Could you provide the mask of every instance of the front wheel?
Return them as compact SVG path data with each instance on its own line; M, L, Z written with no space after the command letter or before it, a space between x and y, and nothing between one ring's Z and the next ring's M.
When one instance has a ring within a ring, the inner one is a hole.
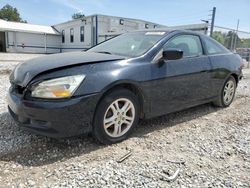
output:
M214 105L222 107L226 107L230 106L230 105L232 102L234 98L236 90L236 81L234 77L232 76L230 76L225 83L221 91L220 96L217 101L213 101Z
M139 108L138 99L136 95L130 91L126 89L119 89L111 92L103 98L97 108L94 120L93 127L93 136L100 142L104 144L110 144L119 142L127 138L131 133L134 127L138 123L139 117Z

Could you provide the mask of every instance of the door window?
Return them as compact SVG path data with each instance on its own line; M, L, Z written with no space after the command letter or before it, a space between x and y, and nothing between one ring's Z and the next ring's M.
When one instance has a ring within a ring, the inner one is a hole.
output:
M194 35L181 35L176 37L175 37L169 40L164 46L164 50L172 48L173 49L179 49L183 51L183 57L190 57L199 56L203 54L203 52L201 42L199 37Z

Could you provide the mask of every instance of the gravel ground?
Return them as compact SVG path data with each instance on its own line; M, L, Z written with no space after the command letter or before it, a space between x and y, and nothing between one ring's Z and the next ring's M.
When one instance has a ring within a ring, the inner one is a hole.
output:
M110 146L102 146L95 143L90 135L74 138L57 140L31 134L18 128L7 112L6 105L6 93L9 86L7 73L0 74L0 173L0 187L250 187L250 69L244 69L245 77L240 83L237 91L236 98L232 105L227 109L216 108L209 104L203 105L183 111L141 122L131 138L121 143ZM180 167L180 174L175 181L168 181L165 176L171 176ZM132 155L122 163L117 163L118 159L132 149ZM185 164L173 164L167 160L178 161L185 161Z

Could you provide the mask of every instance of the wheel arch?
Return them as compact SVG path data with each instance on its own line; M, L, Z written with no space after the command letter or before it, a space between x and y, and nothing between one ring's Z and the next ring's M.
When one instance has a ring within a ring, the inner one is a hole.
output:
M122 89L127 89L133 93L138 97L138 101L140 106L140 118L144 118L144 112L145 104L144 106L145 97L142 90L138 85L137 83L127 80L123 81L116 82L114 83L109 85L103 89L101 96L98 101L95 111L96 111L97 108L102 99L107 95L113 91L119 89L124 88Z
M234 77L235 81L236 81L236 85L238 85L239 79L237 74L236 73L232 73L231 75L230 73L230 76Z

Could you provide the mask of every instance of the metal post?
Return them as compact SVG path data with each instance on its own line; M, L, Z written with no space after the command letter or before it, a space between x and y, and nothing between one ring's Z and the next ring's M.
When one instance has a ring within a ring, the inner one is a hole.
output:
M8 47L9 49L9 42L8 31L4 32L5 34L5 50L6 52Z
M46 54L47 52L47 34L45 32L44 37L44 48Z
M202 19L201 21L206 23L206 27L204 33L205 35L209 34L207 33L208 31L209 21L208 20L204 20Z
M17 46L17 42L16 31L13 31L13 39L12 43L13 47L13 52L17 52L18 51Z
M17 42L16 37L17 39L16 34L16 32L14 30L14 36L13 34L14 38L13 42L15 47L16 49L17 47Z
M230 49L232 52L233 48L234 37L235 33L234 35L235 31L233 29L232 33L230 45Z
M210 33L210 37L214 36L213 35L214 26L215 20L216 11L216 7L213 7L212 19L211 24Z
M95 22L96 30L95 32L96 36L95 35L96 41L95 45L99 44L98 43L98 36L99 38L98 31L98 16L97 14L95 19L96 23Z
M237 42L238 36L237 38L238 34L239 22L240 21L238 18L237 26L235 34L234 43L233 50L237 49L236 48Z
M94 42L94 36L95 38L94 30L95 32L94 27L94 16L91 16L91 34L92 32L91 37L91 47L95 45Z

